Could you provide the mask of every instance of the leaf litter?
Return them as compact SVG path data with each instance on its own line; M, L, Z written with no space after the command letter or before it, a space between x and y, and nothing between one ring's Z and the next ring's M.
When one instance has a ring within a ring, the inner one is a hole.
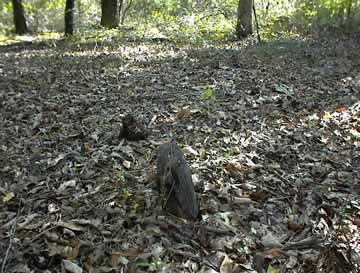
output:
M99 46L66 44L59 41L57 47L33 44L1 46L0 69L0 182L1 203L0 218L0 252L1 272L279 272L355 272L359 271L360 167L360 65L356 39L315 39L299 42L295 51L270 43L267 47L232 44L200 48L181 47L171 44L139 44L127 42ZM190 165L203 219L195 223L168 215L163 211L154 173L156 156L159 145L168 141L176 141L183 149ZM122 138L122 120L128 113L142 121L149 134L146 140L132 141Z

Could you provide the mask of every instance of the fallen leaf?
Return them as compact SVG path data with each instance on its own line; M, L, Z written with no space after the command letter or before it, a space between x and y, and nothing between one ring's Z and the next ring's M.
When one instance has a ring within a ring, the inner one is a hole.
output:
M58 212L60 209L55 205L57 204L51 203L48 205L48 210L49 214L52 214Z
M252 202L253 201L249 198L245 197L234 197L233 199L233 203L236 204L251 204Z
M335 111L338 113L344 112L345 110L345 108L340 106L337 106Z
M283 251L279 248L274 248L270 249L264 252L263 255L265 259L272 260L282 255L283 253Z
M282 247L282 244L280 243L278 238L274 236L271 232L268 232L266 235L261 238L261 241L265 248L268 247Z
M76 181L77 180L74 179L64 182L59 186L58 191L60 193L62 193L66 188L71 187L75 187L76 185Z
M191 118L192 114L190 110L188 109L182 109L182 110L178 112L176 116L178 118L176 119L182 120Z
M127 257L136 257L144 253L144 249L140 248L130 248L124 251L120 251L114 252L112 253L112 257L124 256Z
M287 225L289 230L296 232L301 230L305 227L304 226L303 224L299 224L291 221L288 221Z
M322 116L322 119L327 120L331 119L332 117L332 116L329 112L325 112Z
M78 224L70 222L56 222L55 224L58 226L62 227L75 231L85 231L86 229L86 228L81 226Z
M232 273L233 271L234 266L234 262L226 255L223 260L220 267L220 273Z
M187 146L183 148L184 151L192 155L197 156L200 154L190 146Z
M270 263L267 270L267 273L280 273L280 271L279 270L274 268L275 267L270 266L272 265Z
M256 192L250 193L250 199L257 202L262 202L266 200L269 195L267 192L263 191L260 191Z
M354 218L352 221L353 224L359 227L360 227L360 218Z
M68 250L65 254L66 257L70 260L76 260L78 257L80 252L80 248L81 244L79 240L75 240L75 239L70 241L71 246L69 246Z
M15 197L15 194L12 192L7 192L4 196L2 200L4 201L2 202L7 202L11 200L11 199Z
M230 163L226 163L224 166L225 170L229 173L229 175L235 178L239 176L240 174L244 174L252 172L251 171L251 169L246 167L241 167L234 165L236 164Z
M129 260L125 257L124 256L121 252L114 252L113 254L112 252L111 259L111 265L112 267L116 267L120 265L120 264L127 265L129 262Z
M83 271L83 269L81 267L74 263L68 260L63 260L62 262L65 270L68 272L75 273L82 273Z
M124 160L122 163L122 164L126 169L130 169L131 167L131 162L127 160Z
M50 158L47 162L49 168L56 166L59 162L65 158L66 154L61 154L56 158L51 160Z

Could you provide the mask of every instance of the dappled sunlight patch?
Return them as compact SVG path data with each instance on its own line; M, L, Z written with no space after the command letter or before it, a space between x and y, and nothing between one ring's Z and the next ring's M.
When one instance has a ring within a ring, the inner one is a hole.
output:
M10 36L0 35L0 45L5 45L16 42L16 39L15 38Z
M326 111L317 113L309 116L303 120L305 127L312 128L319 128L320 132L322 132L321 136L319 140L320 141L325 144L331 145L334 141L345 141L350 143L356 147L360 147L360 102L358 102L346 108L342 106L338 106L331 112Z
M54 42L59 40L63 37L63 33L51 32L42 32L44 33L40 33L33 35L12 35L10 36L0 35L0 46L9 45L19 43L23 43L34 44L42 42L50 42L48 43Z

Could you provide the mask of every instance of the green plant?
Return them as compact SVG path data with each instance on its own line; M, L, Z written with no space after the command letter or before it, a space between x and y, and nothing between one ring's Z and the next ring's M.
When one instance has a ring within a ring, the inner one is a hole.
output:
M201 93L201 98L205 100L212 101L212 102L216 101L216 98L213 92L213 89L210 87L207 87L203 88L203 89Z
M234 147L230 147L230 148L224 155L225 160L231 160L233 157L235 153L235 149Z

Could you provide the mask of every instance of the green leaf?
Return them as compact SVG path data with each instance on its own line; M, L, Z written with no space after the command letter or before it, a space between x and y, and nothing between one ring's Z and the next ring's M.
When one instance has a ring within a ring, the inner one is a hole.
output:
M280 273L280 271L276 269L269 264L267 271L267 273Z
M206 100L210 100L215 101L216 99L216 98L213 93L213 89L211 87L207 87L203 89L201 94L201 98Z
M289 95L294 95L294 93L293 88L281 83L277 84L274 85L274 89L276 92L283 93Z

